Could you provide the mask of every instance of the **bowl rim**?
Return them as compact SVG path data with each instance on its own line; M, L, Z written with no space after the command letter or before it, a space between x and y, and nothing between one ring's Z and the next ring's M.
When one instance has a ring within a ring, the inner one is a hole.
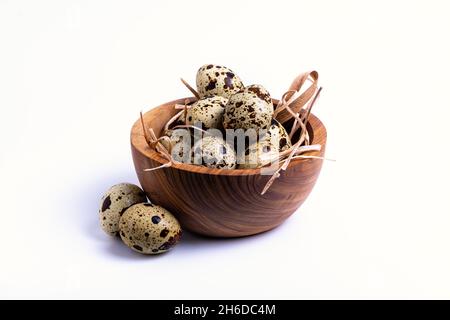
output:
M179 170L202 174L215 175L234 176L255 175L260 174L262 168L248 169L223 169L209 168L204 166L180 163L172 163L171 168ZM139 118L132 126L130 137L130 142L132 147L143 156L156 162L161 165L168 161L153 149L148 146L145 139L140 120ZM326 129L325 127L318 117L311 113L308 123L311 127L313 132L313 143L322 145L322 151L312 151L308 153L308 155L319 156L323 153L325 146L327 135ZM143 114L144 119L151 117L160 109L172 105L179 104L183 104L186 99L193 99L193 97L188 97L171 101L152 108ZM311 161L311 159L294 159L288 166L289 169L297 166L306 161ZM278 99L272 99L275 106L278 102ZM316 134L319 129L324 133L320 135ZM169 169L167 167L160 170Z

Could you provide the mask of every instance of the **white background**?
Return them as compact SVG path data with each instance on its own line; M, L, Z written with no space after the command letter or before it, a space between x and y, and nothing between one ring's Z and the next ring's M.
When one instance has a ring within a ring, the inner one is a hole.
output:
M0 215L0 298L9 298L364 298L450 298L450 168L449 141L450 8L447 1L170 1L0 1ZM101 232L97 219L98 202L105 189L121 181L137 182L130 154L129 132L140 111L189 94L179 81L181 75L194 85L196 68L205 63L225 64L239 74L246 84L261 83L279 98L299 72L318 69L324 91L314 111L328 127L327 156L338 160L325 163L316 187L301 209L276 230L258 236L231 240L206 239L187 234L173 252L155 257L140 256Z

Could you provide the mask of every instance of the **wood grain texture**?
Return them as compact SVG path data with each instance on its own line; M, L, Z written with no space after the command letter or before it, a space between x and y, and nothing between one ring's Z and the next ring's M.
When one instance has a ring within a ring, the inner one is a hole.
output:
M218 237L236 237L252 235L272 229L279 225L301 206L311 191L319 175L323 160L311 159L301 159L292 161L287 169L274 183L266 194L260 196L260 193L271 176L260 175L260 169L221 170L186 164L175 164L171 167L148 172L142 170L155 167L167 161L147 145L139 119L133 126L131 132L131 149L136 172L141 185L153 203L163 206L177 216L183 228L202 235ZM152 128L158 136L165 123L176 111L173 107L175 103L183 104L186 99L179 99L157 107L144 114L144 120L147 126ZM309 125L313 137L312 143L322 145L322 151L308 153L309 155L324 156L326 140L326 129L317 117L311 115Z

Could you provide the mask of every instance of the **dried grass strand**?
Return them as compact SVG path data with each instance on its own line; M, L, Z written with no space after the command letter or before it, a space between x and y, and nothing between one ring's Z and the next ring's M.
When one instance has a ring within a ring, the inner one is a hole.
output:
M148 169L144 169L143 171L151 171L171 166L173 162L173 160L170 154L164 146L165 145L162 145L160 141L165 138L169 138L167 136L163 136L159 138L157 138L155 133L153 129L151 128L147 131L143 117L142 111L141 110L140 115L141 123L144 134L145 139L150 148L155 149L161 156L165 158L168 162L157 167Z
M169 130L170 125L176 121L181 115L182 114L184 113L184 110L183 110L179 112L171 118L169 120L166 124L164 128L165 131Z
M185 124L187 125L178 125L174 127L173 128L173 129L184 128L191 128L195 130L198 130L204 133L205 134L210 134L210 133L201 128L198 127L193 125L189 125Z
M276 170L272 176L268 181L262 191L260 195L264 195L269 189L272 185L276 179L280 177L280 172L286 170L291 162L295 156L299 159L298 153L306 152L312 150L304 149L300 149L302 144L306 141L309 145L309 137L306 126L307 122L309 119L310 111L317 100L317 98L321 91L321 87L315 94L312 99L309 103L306 110L306 117L300 118L298 113L295 113L286 103L285 106L289 113L295 118L302 129L302 131L298 141L289 149L285 151L289 152L287 158L281 160L282 164L281 167ZM283 95L283 100L285 100L288 95Z
M317 89L319 76L317 71L309 71L301 74L295 78L290 87L286 95L286 99L289 101L289 105L286 104L282 105L278 104L275 114L276 119L282 124L292 118L292 116L286 108L288 105L294 113L298 113L311 99L314 95ZM291 100L295 94L300 92L303 86L308 79L312 84L302 93L295 99Z
M201 98L199 94L193 87L189 85L189 83L182 78L180 78L181 81L187 88L197 99L198 100L202 99Z

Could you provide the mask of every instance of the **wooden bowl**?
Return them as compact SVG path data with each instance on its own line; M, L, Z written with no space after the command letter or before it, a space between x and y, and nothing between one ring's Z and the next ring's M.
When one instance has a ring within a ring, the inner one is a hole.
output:
M297 159L291 162L287 170L283 172L264 195L260 194L270 176L259 174L261 169L245 169L229 170L211 169L206 167L186 164L175 164L171 167L145 172L144 169L157 167L167 161L147 145L139 119L133 126L131 132L131 149L136 172L141 185L151 201L168 209L178 218L183 228L202 235L218 237L237 237L257 234L272 229L279 225L300 207L311 191L319 175L323 160L313 159ZM178 110L174 110L174 104L183 104L186 99L179 99L159 106L144 114L144 120L147 127L152 128L158 136L165 124ZM321 151L308 153L309 155L324 156L326 140L326 129L317 117L311 114L308 127L312 143L322 145Z

